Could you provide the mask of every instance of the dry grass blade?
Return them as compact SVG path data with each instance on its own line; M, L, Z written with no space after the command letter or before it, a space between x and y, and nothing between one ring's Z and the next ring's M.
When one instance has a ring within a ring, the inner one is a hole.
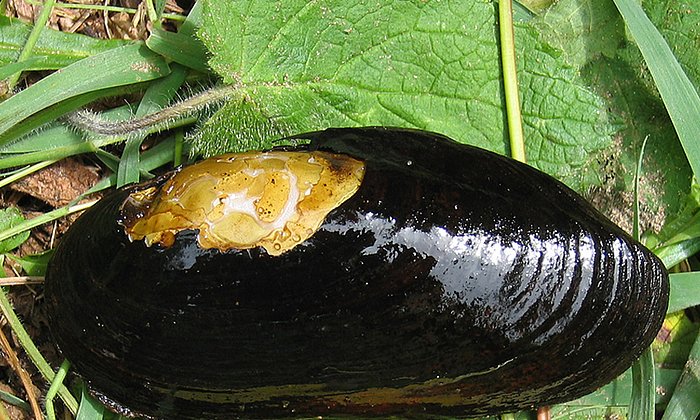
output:
M44 282L44 278L39 276L20 276L18 277L12 277L0 278L0 287L7 286L30 285L37 284L41 284Z
M3 331L0 328L0 345L5 353L8 361L14 370L19 376L24 387L35 418L38 420L43 420L43 416L36 397L33 390L33 385L29 376L25 370L22 367L16 354L13 349Z

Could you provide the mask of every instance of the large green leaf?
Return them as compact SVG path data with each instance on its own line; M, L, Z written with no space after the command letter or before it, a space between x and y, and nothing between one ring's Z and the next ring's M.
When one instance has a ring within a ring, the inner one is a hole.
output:
M592 191L590 197L598 207L626 229L631 229L633 201L632 187L637 158L641 144L648 136L648 145L645 155L640 183L640 192L642 228L658 231L669 216L673 216L680 208L692 174L673 126L636 44L628 39L623 20L613 2L605 0L560 0L532 21L543 39L560 49L566 62L580 71L587 84L606 101L608 117L618 130L610 147L597 157L601 160L600 177L603 181L602 186ZM678 10L693 10L687 3L700 3L696 0L679 5L676 1L650 0L643 3L655 9L655 18L672 20ZM675 34L672 39L678 41L693 39L698 27L691 27L692 18L683 17L673 21L684 25L668 24L668 34ZM686 42L673 49L686 51L682 57L697 57L698 48L693 48Z
M651 228L657 232L671 214L678 212L687 192L692 174L674 129L663 105L655 91L649 89L639 71L640 62L622 57L599 57L584 68L581 73L601 95L605 95L611 117L618 125L619 129L612 148L607 151L601 175L606 181L604 192L607 200L600 206L610 215L616 211L621 213L616 222L632 221L632 191L634 169L642 142L648 137L640 182L641 222L644 230Z
M687 0L680 2L676 0L648 0L643 2L644 8L649 17L666 40L674 54L697 89L700 82L700 0Z
M508 151L505 136L495 10L492 3L467 0L452 2L387 2L370 4L329 0L316 2L296 0L279 3L271 10L269 3L253 1L207 2L201 36L213 56L209 66L237 89L230 102L203 129L201 136L195 143L195 150L206 155L249 147L269 146L269 141L281 134L336 126L379 125L415 127L444 133L461 141L504 153ZM517 27L525 132L529 162L580 189L594 181L595 152L608 145L613 128L608 122L602 100L581 84L576 71L563 60L561 52L540 41L534 28L525 25Z
M696 142L697 134L700 130L700 97L695 87L685 73L665 40L637 2L632 0L613 0L624 18L631 35L643 56L646 64L672 121L693 171L696 176L700 175L700 145Z
M541 36L564 53L566 61L576 68L580 68L601 55L613 57L624 40L624 24L612 1L590 0L562 0L557 2L549 8L531 23L540 30Z

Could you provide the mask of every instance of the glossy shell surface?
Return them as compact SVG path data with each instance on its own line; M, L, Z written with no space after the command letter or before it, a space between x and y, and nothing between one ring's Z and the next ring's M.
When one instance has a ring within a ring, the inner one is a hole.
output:
M154 191L168 184L171 175L112 193L80 217L61 242L49 266L45 289L51 330L61 350L101 400L119 412L159 418L258 418L341 415L368 416L398 415L471 416L522 409L574 399L602 386L627 369L655 337L667 308L668 278L662 263L563 184L528 166L477 148L465 146L437 134L398 128L331 129L299 136L311 142L294 150L299 153L320 152L346 156L362 163L359 188L328 211L311 235L274 256L262 246L202 247L199 230L179 226L165 243L151 243L127 236L125 226L133 226L153 208ZM142 207L124 204L135 199L147 203Z

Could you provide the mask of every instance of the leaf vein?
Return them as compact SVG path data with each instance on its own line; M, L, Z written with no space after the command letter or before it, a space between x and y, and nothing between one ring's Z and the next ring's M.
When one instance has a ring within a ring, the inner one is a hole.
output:
M298 23L300 17L314 6L319 3L320 0L312 0L307 2L298 10L284 22L284 24L280 26L270 39L266 48L256 59L249 71L252 75L256 73L256 67L261 63L263 58L275 51L273 47L282 39L282 33L288 29L292 23Z

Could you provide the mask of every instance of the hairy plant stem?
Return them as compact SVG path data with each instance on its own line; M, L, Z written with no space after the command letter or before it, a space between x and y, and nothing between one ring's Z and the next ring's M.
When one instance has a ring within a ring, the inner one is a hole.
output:
M233 85L225 85L211 88L174 104L157 112L152 113L139 118L119 121L108 121L93 112L83 110L72 113L65 117L68 123L82 131L104 136L120 136L131 135L142 131L151 129L155 127L165 129L177 121L228 99L239 91L239 86Z

